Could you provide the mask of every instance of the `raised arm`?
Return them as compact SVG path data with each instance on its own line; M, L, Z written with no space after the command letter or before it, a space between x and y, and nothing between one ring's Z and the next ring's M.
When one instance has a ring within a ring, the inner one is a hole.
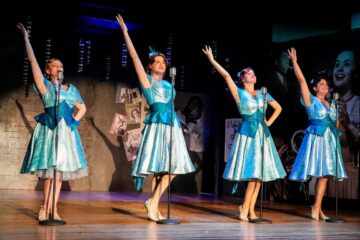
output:
M29 33L26 29L22 23L18 23L17 26L22 33L24 38L26 51L32 70L33 75L35 84L41 95L46 93L46 87L43 81L43 74L36 59L33 49L29 40Z
M121 15L119 13L116 17L117 20L119 25L123 32L126 45L130 55L133 61L136 72L140 81L144 88L150 88L150 82L147 77L143 66L141 62L134 46L129 35L127 27Z
M202 50L205 54L210 62L215 68L219 73L225 80L229 88L232 95L236 102L237 103L241 102L238 94L237 87L235 83L228 72L214 59L211 47L209 46L205 46L205 49L202 49Z
M306 106L310 106L311 105L310 96L310 92L305 78L300 67L297 62L297 57L296 50L295 48L291 48L288 52L291 63L292 62L296 78L297 78L299 83L302 97Z

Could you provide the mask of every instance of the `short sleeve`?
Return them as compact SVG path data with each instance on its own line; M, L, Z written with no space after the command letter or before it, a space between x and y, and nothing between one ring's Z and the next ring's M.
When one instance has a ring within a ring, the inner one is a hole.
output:
M266 97L268 102L272 102L276 100L268 93L267 92Z
M153 81L152 77L148 74L146 74L147 77L150 83L150 87L148 88L144 88L144 87L140 82L141 90L142 90L144 95L148 102L151 97L151 95L153 87Z
M74 88L74 92L75 102L78 103L83 104L84 102L80 94L80 93L77 88L73 85L71 86Z
M47 89L48 89L49 81L44 75L43 80L43 82L46 88ZM35 83L33 83L33 89L37 95L40 95L39 90L37 88Z

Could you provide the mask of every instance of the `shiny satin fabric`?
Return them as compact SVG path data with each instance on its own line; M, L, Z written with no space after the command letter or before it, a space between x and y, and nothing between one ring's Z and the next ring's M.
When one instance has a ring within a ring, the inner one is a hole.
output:
M259 120L255 126L256 128L254 137L249 134L245 135L240 132L236 132L232 146L225 169L223 174L223 178L233 181L247 181L256 179L266 181L271 181L276 179L285 177L286 173L283 167L271 135L270 134L267 138L265 134L264 149L265 152L264 157L264 173L262 177L261 170L262 159L263 133L264 129ZM251 115L258 114L258 112L262 113L264 101L260 91L258 91L258 97L251 96L246 90L238 88L240 100L238 107L241 115ZM270 101L275 101L268 93L267 100Z
M158 110L161 112L150 112L150 118L155 121L145 121L145 126L142 133L143 135L133 167L132 174L137 189L140 190L142 187L143 178L149 174L164 173L169 172L170 144L170 132L172 128L172 140L171 169L171 173L176 174L184 174L194 172L195 169L188 153L182 130L175 112L174 113L172 127L168 122L169 117L164 118L160 116L167 116L167 114L164 115L160 110L169 105L169 101L171 101L171 91L175 91L170 83L164 80L158 80L148 75L148 78L151 84L151 88L144 88L142 87L144 95L149 105L157 106L152 109L152 111Z
M337 130L332 125L336 120L336 110L334 102L331 104L330 108L325 105L317 98L311 95L311 106L305 106L311 125L306 129L304 138L302 142L289 177L290 180L305 181L313 177L332 177L336 176L336 147L338 147L337 155L338 163L338 179L341 180L347 177L343 164L343 162L340 143L335 134ZM328 125L324 125L327 121Z
M77 128L71 129L67 124L63 117L53 130L46 125L40 122L36 125L29 144L20 173L36 174L37 176L45 178L52 177L54 167L58 172L57 179L67 180L79 178L87 176L87 164L79 133L78 132ZM64 105L61 103L66 100L66 105L72 109L77 102L83 102L77 89L71 84L68 90L61 89L60 94L60 105ZM47 92L41 95L41 99L45 107L52 107L55 105L56 97L56 86L50 83L48 80L44 79L47 88ZM56 154L56 136L58 133L58 148Z
M144 121L145 124L158 123L162 123L173 126L171 119L171 117L176 121L179 126L180 126L180 122L175 112L173 106L173 116L172 117L171 115L171 102L166 103L156 102L150 105L150 112L146 117Z

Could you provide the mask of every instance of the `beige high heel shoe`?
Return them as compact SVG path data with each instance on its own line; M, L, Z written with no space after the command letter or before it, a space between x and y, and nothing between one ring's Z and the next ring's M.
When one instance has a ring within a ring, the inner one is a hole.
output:
M243 210L243 206L241 204L239 207L239 219L243 221L249 221L248 217L246 215L242 215L241 212Z
M159 210L159 208L157 212L157 217L159 220L163 220L168 219L166 217L162 216Z
M329 217L328 217L323 213L321 209L320 208L319 217L320 219L325 221L329 219Z
M40 209L38 216L38 221L43 221L48 219L48 215L44 206L42 205L41 204Z
M316 207L312 205L311 207L310 205L311 209L311 217L310 215L311 219L315 220L319 220L319 212L318 214L314 214L314 210L318 208L319 207Z
M159 220L158 216L154 216L152 212L150 210L150 202L149 200L145 201L144 206L144 207L147 213L149 219L156 222Z

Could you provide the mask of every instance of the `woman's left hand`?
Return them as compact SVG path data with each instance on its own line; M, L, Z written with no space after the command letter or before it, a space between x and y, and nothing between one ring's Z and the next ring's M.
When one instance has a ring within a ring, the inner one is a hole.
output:
M269 128L271 124L265 119L264 120L265 123Z

